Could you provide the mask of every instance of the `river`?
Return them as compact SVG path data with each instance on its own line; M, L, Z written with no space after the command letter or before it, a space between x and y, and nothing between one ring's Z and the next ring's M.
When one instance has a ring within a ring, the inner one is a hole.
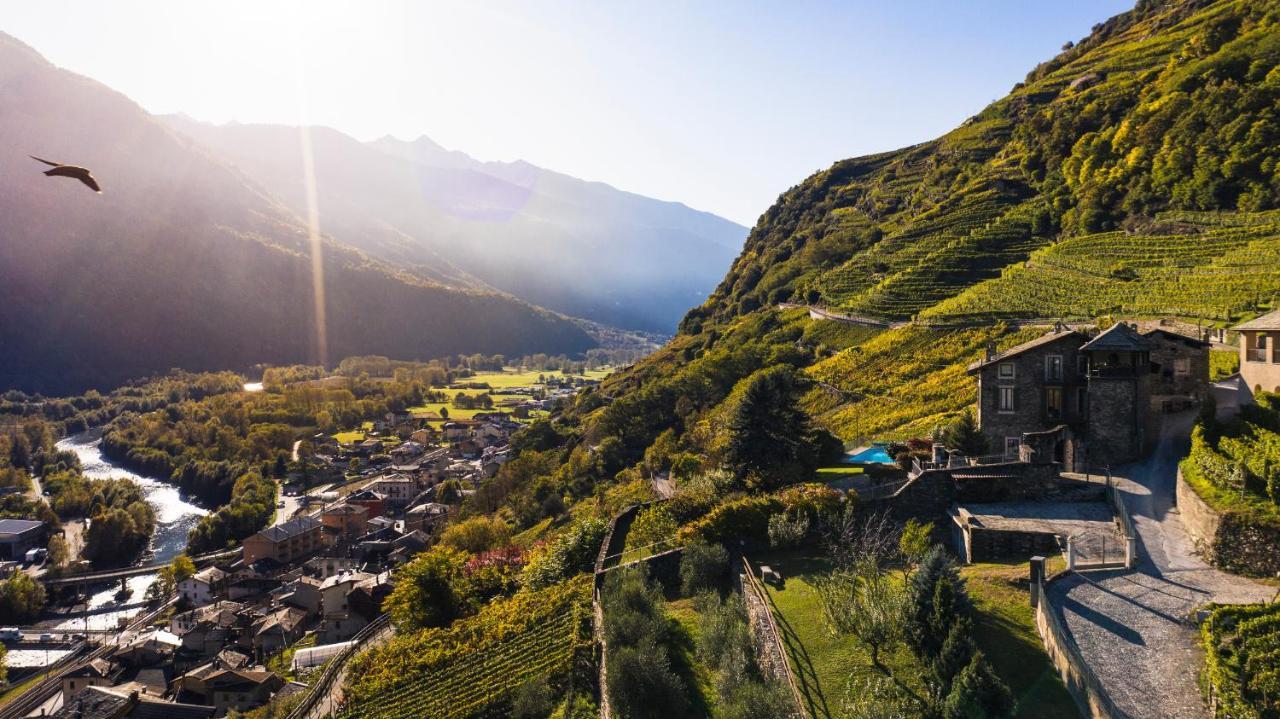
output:
M145 560L151 562L167 562L185 550L189 531L207 511L183 499L175 486L155 478L137 474L116 464L101 454L101 430L91 430L62 439L57 444L57 449L74 451L79 458L83 474L90 478L129 478L141 486L148 502L154 508L157 524ZM88 598L88 611L107 610L89 616L66 620L51 628L55 631L74 631L82 629L108 629L117 625L119 619L137 614L142 608L141 603L147 589L154 581L156 575L148 574L127 579L132 594L123 604L115 600L116 586L98 591ZM116 605L118 609L106 610Z

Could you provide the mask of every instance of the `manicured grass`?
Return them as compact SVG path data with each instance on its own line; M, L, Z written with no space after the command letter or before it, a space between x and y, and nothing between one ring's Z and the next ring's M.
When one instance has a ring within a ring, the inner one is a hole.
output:
M1029 604L1027 584L1029 568L1026 562L1015 564L986 564L963 567L961 571L975 605L975 641L1020 703L1016 718L1076 719L1079 713L1043 649ZM834 719L851 677L875 675L867 649L854 638L833 636L827 629L820 600L811 580L829 570L829 563L820 556L798 552L781 553L775 552L752 557L754 565L767 564L786 578L782 587L767 585L790 664L795 674L807 709L813 719ZM894 674L914 690L920 690L917 679L922 673L916 660L904 646L882 654L882 660Z
M1076 719L1079 715L1075 704L1044 651L1042 641L1035 626L1028 590L1029 563L1022 562L1007 564L978 564L962 567L961 571L976 609L975 643L992 664L998 674L1008 685L1018 703L1017 719ZM1049 572L1062 563L1059 556L1056 562L1050 561Z
M812 579L829 571L830 565L824 558L796 552L773 552L751 558L757 567L764 563L783 574L783 586L766 585L783 640L789 663L796 677L805 708L813 719L836 719L850 679L880 674L872 665L867 648L851 637L833 635L827 628L820 599L812 583ZM892 652L881 651L881 660L895 676L907 682L914 691L919 689L911 679L920 675L914 659L904 646Z
M713 672L698 660L696 649L699 632L699 617L690 598L668 601L666 609L669 617L672 621L673 669L685 682L690 694L690 718L715 717L716 695Z
M855 475L864 473L864 468L855 466L845 465L843 466L838 466L819 468L817 472L819 480L830 479L846 475Z

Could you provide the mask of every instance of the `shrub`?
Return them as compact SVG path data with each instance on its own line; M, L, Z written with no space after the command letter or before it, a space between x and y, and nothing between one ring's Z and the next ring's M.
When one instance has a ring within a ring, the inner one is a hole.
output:
M521 580L524 587L536 589L546 587L590 569L594 563L607 528L606 522L597 518L589 518L579 522L554 540L535 551L525 568Z
M793 515L789 512L781 512L770 517L768 529L770 546L779 549L795 547L802 543L809 531L810 523L807 515L800 513Z
M668 719L685 715L688 705L685 685L672 670L667 652L652 640L647 640L638 645L612 647L609 653L606 670L611 706L615 715L623 719Z
M440 543L468 553L477 554L506 544L511 536L511 528L507 523L496 517L484 516L470 518L449 526L440 536Z
M680 564L681 590L684 595L691 596L703 591L716 590L722 587L728 575L729 563L728 553L722 545L696 541L687 545L681 556Z
M644 549L646 555L668 550L670 540L674 537L678 529L678 524L665 503L650 506L640 511L627 533L626 544L626 551Z
M786 508L777 497L767 496L747 496L721 503L701 518L681 529L679 537L687 541L696 538L715 543L725 543L736 539L767 540L769 517Z

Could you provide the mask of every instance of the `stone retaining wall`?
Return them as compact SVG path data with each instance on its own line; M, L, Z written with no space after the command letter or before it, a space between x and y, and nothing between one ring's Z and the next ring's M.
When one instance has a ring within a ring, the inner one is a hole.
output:
M1185 529L1192 540L1194 546L1204 554L1206 558L1212 560L1211 554L1214 543L1221 525L1221 515L1204 502L1183 478L1181 468L1177 470L1176 489L1176 503Z

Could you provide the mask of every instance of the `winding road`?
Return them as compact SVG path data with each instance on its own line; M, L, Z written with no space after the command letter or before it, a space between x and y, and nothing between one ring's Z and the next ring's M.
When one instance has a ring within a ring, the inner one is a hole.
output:
M1175 506L1176 465L1187 454L1194 413L1167 415L1157 447L1147 460L1117 469L1116 478L1139 535L1140 562L1137 569L1068 574L1049 585L1048 594L1066 630L1105 687L1113 702L1133 719L1203 719L1210 716L1199 691L1197 677L1204 663L1193 615L1197 607L1210 602L1235 603L1271 601L1276 589L1214 569L1197 556Z

